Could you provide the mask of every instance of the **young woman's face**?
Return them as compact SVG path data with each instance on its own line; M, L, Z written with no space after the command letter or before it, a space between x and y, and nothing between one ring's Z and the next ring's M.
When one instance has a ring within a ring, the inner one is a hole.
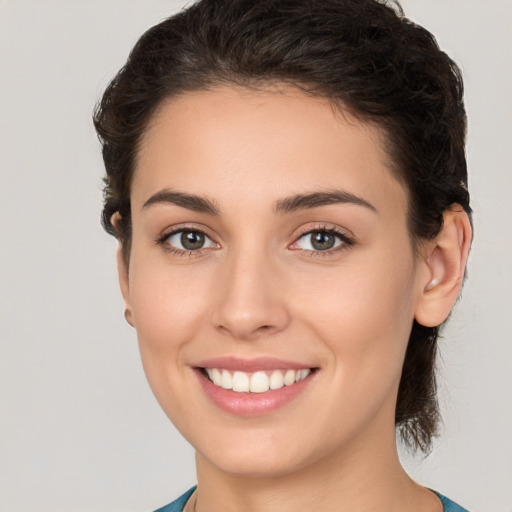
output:
M211 91L186 94L163 105L147 130L141 146L131 191L133 235L128 279L120 275L129 318L137 330L145 373L160 405L202 458L222 471L250 475L285 474L314 463L357 450L372 449L385 438L394 440L394 411L402 364L416 306L425 278L413 251L406 221L407 195L403 186L392 176L380 131L346 114L336 113L326 101L291 90L259 92L220 88Z

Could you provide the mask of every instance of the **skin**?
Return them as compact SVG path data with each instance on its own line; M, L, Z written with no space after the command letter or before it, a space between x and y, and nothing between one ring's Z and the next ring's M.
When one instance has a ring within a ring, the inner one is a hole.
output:
M469 221L456 207L445 214L445 226L437 239L414 251L406 224L407 192L392 174L380 130L334 109L325 101L290 89L254 91L221 87L209 91L189 93L165 102L154 117L142 140L131 190L133 234L129 268L124 265L121 247L118 253L120 282L126 305L126 318L137 330L143 364L150 386L166 414L196 449L199 492L196 509L200 512L297 510L348 511L442 511L438 497L410 480L400 465L396 451L394 413L403 359L413 318L435 326L446 318L460 288L470 237ZM249 359L262 356L295 361L316 370L301 395L272 413L248 418L222 411L204 394L194 369L200 361L221 355ZM343 202L276 213L276 204L288 197L335 190L349 193L372 206ZM219 210L215 215L154 197L170 190L204 198ZM208 236L204 249L179 253L179 236L165 238L171 230L201 230ZM336 229L341 235L333 252L313 250L306 232L316 229Z

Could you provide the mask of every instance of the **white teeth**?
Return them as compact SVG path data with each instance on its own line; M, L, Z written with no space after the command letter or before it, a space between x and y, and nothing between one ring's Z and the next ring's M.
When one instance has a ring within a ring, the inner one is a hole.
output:
M265 392L269 390L269 379L265 372L261 371L255 373L251 376L250 383L250 391L253 393L261 393Z
M284 379L283 375L281 371L276 370L271 374L269 384L270 389L278 389L283 387L284 385Z
M309 369L303 369L301 370L300 371L301 375L300 380L302 380L306 378L311 372L311 370Z
M233 385L232 381L232 377L230 373L226 370L222 370L221 378L221 382L220 384L222 388L227 389L232 389Z
M215 383L217 386L221 386L221 382L222 378L221 373L218 369L214 368L211 373L211 376L209 372L210 379L213 381L214 385Z
M296 372L293 370L288 370L285 375L284 378L284 384L288 386L294 383L295 382Z
M264 371L258 371L251 374L241 371L235 371L232 373L226 369L210 368L204 368L209 378L214 384L227 390L244 393L264 393L270 390L275 390L283 387L292 385L304 379L311 373L311 369L290 370L275 370L271 373Z
M234 372L232 381L233 385L233 390L237 392L249 392L249 378L247 374L243 372L237 371Z

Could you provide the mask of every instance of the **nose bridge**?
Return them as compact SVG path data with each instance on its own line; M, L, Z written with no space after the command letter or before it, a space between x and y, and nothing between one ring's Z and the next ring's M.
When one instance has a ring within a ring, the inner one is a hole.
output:
M257 337L264 333L270 334L282 330L287 324L289 320L287 308L284 297L279 290L279 269L268 251L260 247L255 248L253 244L247 244L245 248L241 246L231 251L226 258L223 270L219 273L218 280L219 297L213 317L215 327L225 333L239 339L248 339Z

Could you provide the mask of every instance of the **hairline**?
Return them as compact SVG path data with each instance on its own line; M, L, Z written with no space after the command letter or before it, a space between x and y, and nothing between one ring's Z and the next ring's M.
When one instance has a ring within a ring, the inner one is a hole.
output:
M381 148L387 159L384 163L390 173L404 189L406 195L407 205L406 218L409 237L413 251L417 256L425 239L414 232L412 224L412 194L406 179L406 173L401 170L399 163L393 155L393 143L390 129L386 125L386 117L382 118L384 122L378 122L376 116L367 115L359 110L349 105L340 98L336 98L318 84L311 82L283 78L259 77L224 77L216 75L211 77L200 87L183 87L179 90L165 95L148 110L146 119L143 125L139 136L134 145L135 150L129 177L127 181L129 213L130 217L127 227L128 232L124 233L122 242L126 265L128 269L132 238L132 229L131 190L135 172L137 171L139 158L151 129L158 121L158 117L167 105L187 95L219 91L225 88L242 92L288 94L293 90L311 97L325 100L338 120L341 119L350 124L350 117L376 129L381 143ZM118 233L114 226L114 235L119 239Z

